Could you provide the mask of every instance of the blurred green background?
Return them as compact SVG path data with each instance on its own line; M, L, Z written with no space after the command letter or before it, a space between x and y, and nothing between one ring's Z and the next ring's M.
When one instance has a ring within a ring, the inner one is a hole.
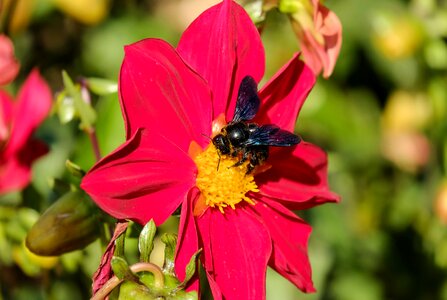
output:
M300 115L296 129L301 136L325 149L329 155L329 174L332 189L343 197L340 204L322 206L298 213L314 227L309 250L317 294L304 295L273 271L268 273L267 299L333 299L337 300L422 299L447 299L447 2L438 0L328 0L324 3L338 15L343 25L343 45L334 74L327 80L319 79ZM0 20L13 40L22 67L18 82L22 81L34 66L38 66L55 92L62 89L61 71L65 70L75 79L79 76L108 78L116 81L123 55L123 45L148 37L160 37L175 45L182 31L197 14L213 2L192 0L127 0L119 1L97 0L18 0L12 15L5 16L13 0L4 1ZM58 197L49 183L54 177L74 182L64 167L67 157L87 170L93 165L94 157L88 137L79 131L77 121L61 126L57 116L53 113L35 134L50 144L51 152L34 165L34 178L32 184L22 192L0 197L0 299L87 299L90 295L91 277L98 265L102 251L98 241L84 249L53 258L36 257L22 245L26 234L39 215ZM263 34L267 58L266 78L270 77L300 48L286 16L274 11L268 14ZM124 139L124 130L117 94L92 98L98 113L97 132L103 156L119 146ZM161 232L175 230L176 220L161 228ZM7 87L13 92L19 85Z

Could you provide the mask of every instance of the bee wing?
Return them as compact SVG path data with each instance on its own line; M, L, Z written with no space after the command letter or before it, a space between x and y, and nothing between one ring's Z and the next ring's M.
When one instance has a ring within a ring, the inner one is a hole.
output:
M242 80L239 88L237 100L234 114L232 122L247 121L253 119L257 112L260 106L260 100L258 96L257 89L257 84L255 80L250 76L245 76Z
M301 139L300 137L294 134L287 131L281 129L275 125L270 124L260 126L253 132L251 134L248 139L244 144L248 146L264 145L269 146L291 146L300 143Z

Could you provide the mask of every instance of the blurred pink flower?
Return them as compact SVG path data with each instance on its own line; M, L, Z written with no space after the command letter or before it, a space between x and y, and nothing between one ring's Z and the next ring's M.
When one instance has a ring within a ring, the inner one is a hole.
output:
M11 82L15 78L19 71L20 65L16 59L14 55L14 48L12 43L10 39L6 36L0 34L0 86L5 85Z
M303 33L301 42L303 54L305 61L316 74L319 74L322 70L324 78L328 78L332 74L341 48L342 40L342 27L337 15L321 4L319 0L312 0L312 4L314 9L314 28L310 28L302 27Z
M47 147L41 142L32 138L32 134L34 131L47 115L51 106L51 91L36 69L29 76L20 90L18 94L17 101L15 101L4 91L0 90L0 194L21 189L29 183L31 176L31 164L38 158L47 152Z
M336 14L321 4L319 0L265 0L265 9L270 9L273 7L278 7L280 11L289 15L294 30L300 42L304 60L313 71L317 75L323 72L323 76L327 78L332 74L341 48L342 40L342 26Z
M215 299L265 299L265 278L267 264L306 293L314 291L307 251L307 243L311 227L289 210L305 209L327 202L337 202L339 197L330 191L327 182L327 158L324 152L312 144L303 142L296 147L273 149L267 162L251 175L245 175L246 168L231 167L231 158L219 157L209 138L233 117L239 85L244 77L249 75L259 82L263 76L265 60L263 47L257 30L242 7L228 0L210 8L197 18L184 33L176 49L160 39L146 39L126 47L119 82L120 99L127 132L127 142L96 164L83 179L81 186L101 208L118 219L130 219L145 225L151 218L160 225L181 205L179 236L176 257L176 271L181 281L185 276L185 266L194 252L203 247L202 261ZM293 131L297 115L315 82L315 75L295 56L260 90L261 107L254 121L260 124L273 123L286 130ZM198 288L197 277L189 288Z

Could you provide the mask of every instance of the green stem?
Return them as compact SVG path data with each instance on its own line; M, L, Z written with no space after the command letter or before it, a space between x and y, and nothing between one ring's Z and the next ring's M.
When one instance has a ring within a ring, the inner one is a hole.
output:
M92 145L96 160L97 161L99 161L101 158L101 154L97 136L94 128L90 128L87 132L88 135Z
M161 268L154 264L145 262L141 262L130 266L130 270L134 273L142 272L144 271L151 272L154 276L154 287L157 291L164 287L164 276ZM117 278L119 277L114 276L109 280L95 293L90 300L103 300L115 288L124 281Z

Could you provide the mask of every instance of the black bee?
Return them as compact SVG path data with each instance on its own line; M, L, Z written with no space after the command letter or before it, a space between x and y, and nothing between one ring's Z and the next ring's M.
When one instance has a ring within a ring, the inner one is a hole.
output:
M268 158L269 150L269 146L290 146L298 144L301 140L297 135L281 129L277 126L272 124L262 125L247 122L254 118L260 106L260 101L257 91L257 85L254 79L250 76L245 76L242 81L239 88L235 111L232 121L221 129L221 132L212 139L213 143L220 155L230 155L241 158L234 166L239 166L249 159L249 163L247 166L247 174L251 173L255 167L261 164Z

